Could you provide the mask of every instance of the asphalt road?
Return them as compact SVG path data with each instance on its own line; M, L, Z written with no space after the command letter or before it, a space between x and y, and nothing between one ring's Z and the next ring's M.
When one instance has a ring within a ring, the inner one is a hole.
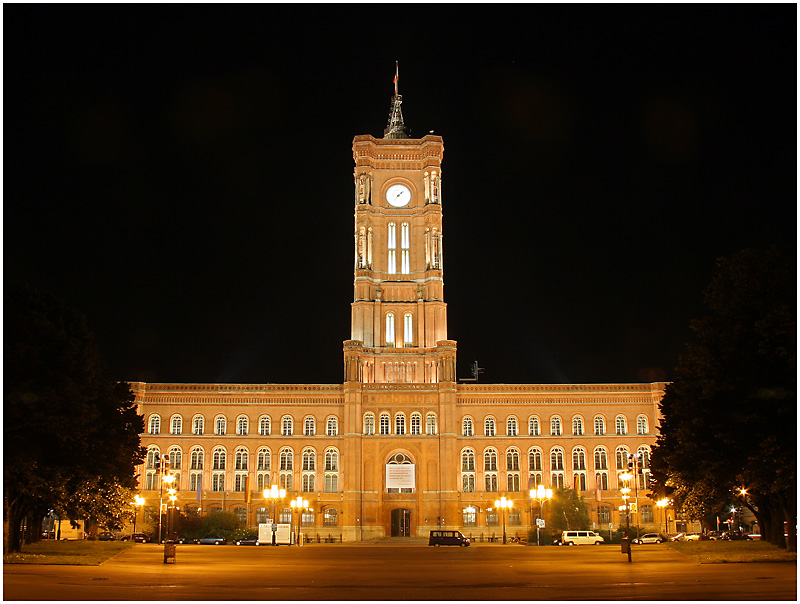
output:
M163 564L163 547L151 544L139 544L96 567L27 565L4 565L4 600L557 600L797 600L796 563L765 563L701 565L667 547L658 545L634 546L632 564L617 546L531 547L516 545L478 544L468 548L445 547L433 548L422 545L308 545L297 547L178 546L175 564Z

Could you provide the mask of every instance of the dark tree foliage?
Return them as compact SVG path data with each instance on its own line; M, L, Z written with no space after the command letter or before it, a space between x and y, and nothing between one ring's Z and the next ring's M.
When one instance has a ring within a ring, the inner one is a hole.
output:
M729 502L742 503L741 488L748 490L743 502L755 512L764 537L776 544L796 550L796 296L795 268L792 261L773 248L766 250L749 249L719 260L717 270L704 296L709 315L691 324L695 337L680 360L661 405L663 417L652 461L656 481L674 490L675 502L691 517L700 519ZM788 540L784 540L783 521L788 522Z
M134 468L144 456L138 435L143 431L143 420L137 413L129 386L112 380L99 355L97 347L82 315L53 296L26 287L6 291L4 297L4 510L8 525L7 551L19 551L21 547L20 523L26 517L34 527L51 508L72 519L91 515L104 520L115 515L106 505L119 500L119 488L135 486Z

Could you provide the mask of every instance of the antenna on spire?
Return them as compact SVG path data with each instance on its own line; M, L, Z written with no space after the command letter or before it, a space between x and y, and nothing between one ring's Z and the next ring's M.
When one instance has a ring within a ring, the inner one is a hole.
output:
M399 68L399 61L396 60L396 72L393 80L394 86L394 92L396 96L398 94L398 90Z

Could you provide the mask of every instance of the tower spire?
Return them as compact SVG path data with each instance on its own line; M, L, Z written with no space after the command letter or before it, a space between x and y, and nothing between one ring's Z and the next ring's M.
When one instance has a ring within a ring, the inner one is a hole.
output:
M394 93L391 104L389 118L387 126L384 130L384 139L402 139L409 138L409 130L405 127L401 110L402 96L398 94L399 66L399 62L396 60L396 70L393 82L394 84Z

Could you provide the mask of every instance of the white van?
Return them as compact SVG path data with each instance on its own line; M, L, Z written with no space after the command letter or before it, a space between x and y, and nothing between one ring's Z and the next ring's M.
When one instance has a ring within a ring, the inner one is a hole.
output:
M604 538L600 535L592 531L581 530L583 531L562 531L561 543L564 545L598 545L604 543Z

